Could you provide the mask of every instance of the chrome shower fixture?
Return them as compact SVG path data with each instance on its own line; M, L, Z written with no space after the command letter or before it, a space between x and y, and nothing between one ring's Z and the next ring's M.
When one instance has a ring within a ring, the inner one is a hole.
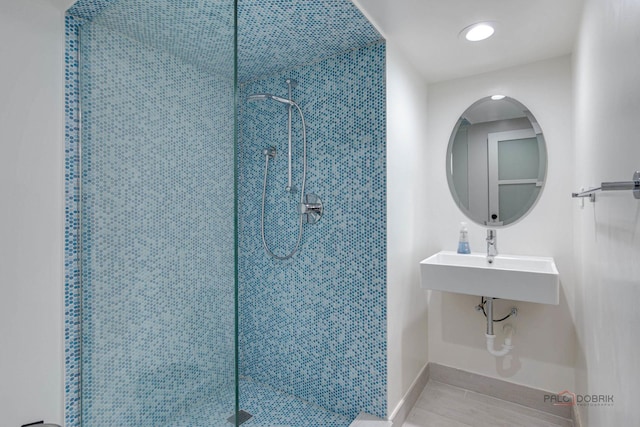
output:
M305 194L304 201L299 204L298 211L302 217L305 223L310 224L314 224L318 222L321 218L323 213L323 205L321 199L316 195L312 193Z
M271 94L262 93L260 94L254 94L247 97L247 101L260 101L264 100L271 99Z
M270 94L266 93L262 93L260 94L254 94L247 97L247 101L259 101L266 100L270 99L287 105L292 106L295 104L293 101Z
M265 206L268 170L270 160L275 158L277 149L273 146L263 150L265 161L262 198L261 227L261 234L263 247L268 255L275 259L284 260L291 258L298 250L302 239L304 223L313 224L321 219L323 211L323 205L319 197L313 194L305 194L307 166L307 152L306 125L304 115L299 105L292 100L292 88L298 84L295 80L287 79L289 100L269 93L261 93L249 95L246 101L257 101L272 100L288 106L288 179L286 191L293 194L296 190L292 183L292 109L294 108L298 111L302 125L303 153L303 167L300 200L298 206L299 223L297 240L294 248L286 255L280 256L273 253L266 242L265 233Z
M263 150L263 155L264 155L270 159L274 159L276 157L277 151L275 147L273 146Z
M297 86L297 81L292 79L285 79L288 86L288 92L289 100L269 93L260 93L247 96L247 101L255 101L272 100L283 104L288 105L288 179L286 189L289 192L295 192L296 188L292 184L292 108L296 107L299 111L303 120L302 112L299 107L292 99L292 89Z

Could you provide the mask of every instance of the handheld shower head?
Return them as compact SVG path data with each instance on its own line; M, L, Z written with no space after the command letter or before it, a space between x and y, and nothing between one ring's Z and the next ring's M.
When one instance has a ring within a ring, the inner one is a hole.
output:
M292 106L296 104L293 101L283 98L271 94L265 93L258 93L260 94L255 94L247 96L247 101L260 101L270 99L280 103L281 103Z
M292 106L296 104L293 101L283 98L273 95L271 95L271 99L278 102Z
M260 101L264 100L269 99L273 96L272 95L265 93L259 93L261 94L256 94L250 95L247 97L247 101Z

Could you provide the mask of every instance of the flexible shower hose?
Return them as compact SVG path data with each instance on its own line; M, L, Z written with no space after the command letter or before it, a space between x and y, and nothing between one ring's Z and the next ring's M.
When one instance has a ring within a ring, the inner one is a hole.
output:
M267 180L270 155L268 152L265 156L265 162L262 197L261 222L261 234L263 246L267 254L273 258L279 260L285 260L289 259L295 255L299 249L303 233L303 217L302 213L299 213L299 223L297 240L294 248L287 256L280 256L273 253L266 242L265 233L265 205ZM303 145L303 173L301 190L300 195L300 204L303 204L305 191L307 166L307 154L306 131L306 125L303 113L299 106L295 102L291 101L292 105L296 107L301 118L302 123Z

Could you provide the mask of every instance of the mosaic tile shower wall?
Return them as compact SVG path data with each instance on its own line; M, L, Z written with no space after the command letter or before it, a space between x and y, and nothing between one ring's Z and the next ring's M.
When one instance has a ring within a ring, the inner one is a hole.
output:
M80 185L79 173L80 159L80 122L78 53L80 21L72 16L66 16L65 21L65 214L64 243L64 272L65 276L64 303L65 371L65 424L70 427L80 425L80 352L81 321L80 312L80 268L79 255L80 251L79 226L80 217L79 213Z
M270 76L276 73L326 58L352 49L364 47L381 39L380 35L350 0L238 0L238 64L239 82L245 82Z
M268 257L261 246L260 219L265 147L275 146L278 153L269 166L265 236L275 254L284 255L293 248L297 234L296 204L300 193L290 194L285 191L287 162L287 106L274 102L241 102L239 150L239 254L240 341L241 374L334 411L354 417L361 410L384 417L386 413L386 208L385 169L386 147L385 122L385 45L380 43L242 86L241 100L254 93L269 93L287 97L286 77L299 81L292 96L305 112L308 140L307 192L317 193L325 203L324 217L315 225L306 225L300 252L289 261L277 261ZM300 189L302 144L300 119L294 114L294 182Z
M82 340L82 425L94 427L172 425L168 420L222 394L228 397L228 413L233 413L234 365L234 198L233 81L204 73L170 55L114 33L97 24L86 23L81 30L83 200L82 209L83 254Z
M238 0L238 78L241 83L315 61L378 41L382 37L352 3L348 0ZM233 69L233 15L228 8L234 4L228 1L140 0L81 0L69 10L69 14L91 20L149 46L168 52L188 63L222 76L229 76Z
M79 427L81 407L84 426L217 425L233 412L233 96L232 73L233 55L232 1L136 0L80 0L68 11L66 33L66 85L65 383L66 427ZM290 247L293 232L288 228L296 202L282 195L286 133L286 108L278 104L241 105L247 123L240 132L256 135L241 145L239 202L253 211L242 213L240 235L243 374L260 381L242 380L240 402L255 414L254 425L345 426L361 410L385 416L386 402L384 44L371 45L382 38L349 0L238 0L238 74L249 90L286 94L285 75L301 81L293 96L303 105L309 128L308 190L319 194L326 202L325 218L316 226L306 227L301 253L282 265L265 259L256 230L261 192L255 192L256 182L261 184L264 161L260 151L267 145L278 145L278 158L270 170L267 238L279 254ZM80 183L78 46L83 50L83 209L79 211ZM83 271L78 262L80 218L83 222ZM296 157L300 159L299 119L294 115ZM294 176L300 178L300 163L295 164Z

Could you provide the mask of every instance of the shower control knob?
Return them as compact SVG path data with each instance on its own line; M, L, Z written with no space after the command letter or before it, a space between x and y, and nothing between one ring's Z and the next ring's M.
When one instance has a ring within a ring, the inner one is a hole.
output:
M323 204L320 198L316 194L310 193L305 195L303 201L299 206L299 214L303 216L303 221L308 224L314 224L318 222L321 218L323 214Z

